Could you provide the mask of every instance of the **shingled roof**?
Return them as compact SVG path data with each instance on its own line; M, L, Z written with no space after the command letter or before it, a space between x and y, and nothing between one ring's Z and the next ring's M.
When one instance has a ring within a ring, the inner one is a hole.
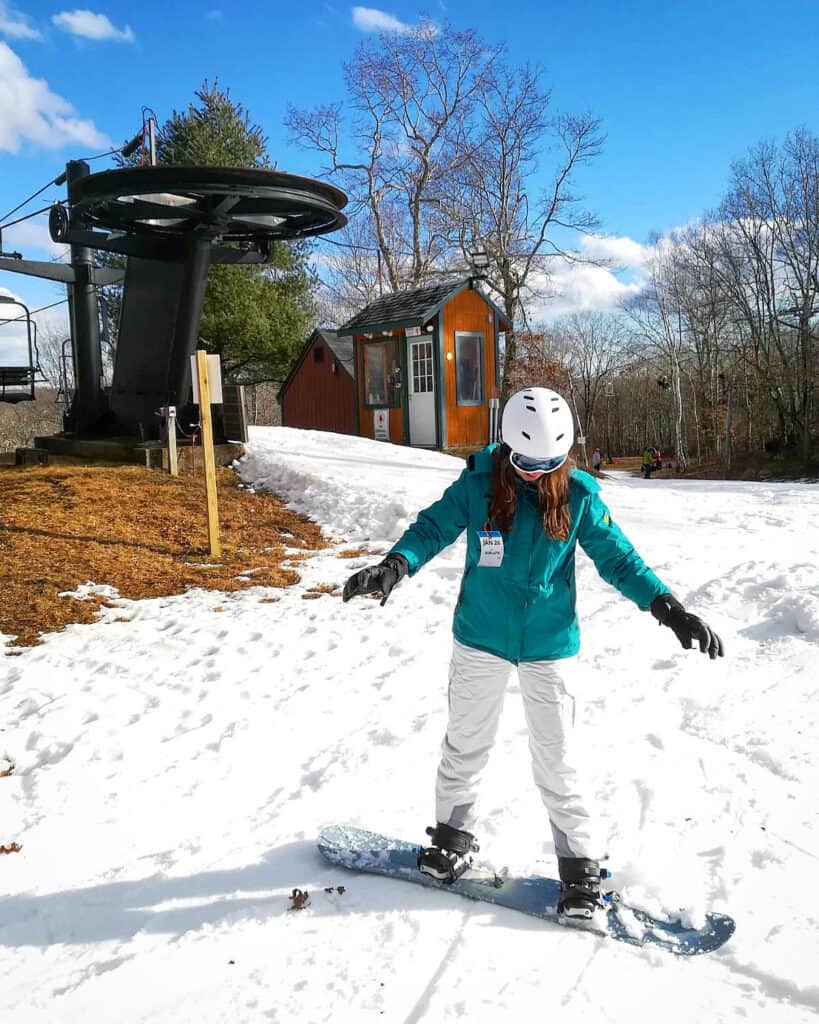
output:
M469 285L468 279L434 285L394 293L382 296L371 303L345 323L338 330L339 335L358 334L375 328L388 329L392 327L415 326L424 324L444 305L446 301Z
M316 335L326 344L342 367L354 381L356 377L355 360L353 347L354 343L351 338L339 338L335 330L324 328L316 328L306 340L299 355L285 380L277 392L277 397L279 401L298 371L316 340Z
M353 339L346 337L339 337L334 329L319 328L317 331L331 351L353 379L356 378Z

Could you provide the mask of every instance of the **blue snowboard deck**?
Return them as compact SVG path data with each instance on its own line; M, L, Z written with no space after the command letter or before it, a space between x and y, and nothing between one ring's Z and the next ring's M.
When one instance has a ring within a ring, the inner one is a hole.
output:
M557 916L559 884L556 880L538 876L519 878L500 876L488 870L469 871L454 883L444 884L421 873L417 868L416 859L421 846L379 835L356 827L334 825L322 830L318 842L319 851L330 863L355 871L381 875L487 902L546 920L566 923ZM633 945L659 947L677 955L700 955L717 949L731 938L736 924L729 916L708 913L703 929L686 926L681 920L659 920L618 900L591 922L574 923L570 926L596 932Z

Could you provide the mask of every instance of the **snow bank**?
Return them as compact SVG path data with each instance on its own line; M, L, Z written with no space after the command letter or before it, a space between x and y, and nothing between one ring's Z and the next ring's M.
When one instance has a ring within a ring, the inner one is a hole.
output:
M341 820L416 840L432 820L434 776L446 720L450 624L462 567L462 540L397 588L388 603L305 597L319 584L340 584L367 559L337 557L349 544L386 545L460 472L459 460L359 438L259 427L238 470L247 486L268 487L314 518L338 544L298 564L303 582L288 590L251 589L227 595L202 591L103 609L97 625L75 625L14 657L0 658L0 771L0 843L22 842L22 852L0 857L0 1018L20 1024L283 1022L313 1024L326 1021L503 1024L520 1021L753 1024L808 1024L819 1011L819 942L811 900L819 850L819 731L816 678L819 487L642 480L612 474L602 488L614 518L670 587L724 636L728 657L716 663L679 647L673 636L603 583L582 553L578 561L583 647L572 676L589 775L615 879L634 903L695 918L712 908L737 918L737 934L722 952L690 963L633 949L420 888L332 870L314 850L320 827ZM514 675L481 791L481 854L518 872L555 872L548 822L531 780L525 721ZM311 893L306 910L289 910L295 887Z
M251 444L245 457L235 465L244 483L263 488L283 497L295 509L315 520L329 536L344 537L350 542L385 544L393 543L414 519L418 510L438 497L443 490L463 470L463 461L440 453L376 442L363 438L288 428L251 428Z

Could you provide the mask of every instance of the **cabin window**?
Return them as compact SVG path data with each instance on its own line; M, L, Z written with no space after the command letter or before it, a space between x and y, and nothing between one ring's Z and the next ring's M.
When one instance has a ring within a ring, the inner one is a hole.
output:
M397 407L400 403L400 393L398 385L400 378L400 367L397 343L395 338L390 337L382 340L364 342L363 347L364 375L363 388L364 406L369 407Z
M314 353L314 363L324 363L324 354L325 356L324 348L320 346L316 346L313 351Z
M483 376L483 358L484 336L479 333L456 332L455 341L456 404L460 406L471 406L483 404L484 385Z

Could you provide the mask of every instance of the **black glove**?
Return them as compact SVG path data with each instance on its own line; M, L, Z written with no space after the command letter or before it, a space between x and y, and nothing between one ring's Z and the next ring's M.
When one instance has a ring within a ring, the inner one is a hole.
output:
M698 640L701 653L708 653L711 659L724 656L724 646L719 636L699 617L686 611L680 602L672 595L667 593L655 598L650 605L650 612L660 623L672 629L684 649L692 649L692 640Z
M380 603L383 607L396 584L407 574L409 567L407 559L402 554L394 553L389 555L378 565L365 568L357 572L347 580L343 590L343 601L347 602L351 597L379 592L384 595Z

